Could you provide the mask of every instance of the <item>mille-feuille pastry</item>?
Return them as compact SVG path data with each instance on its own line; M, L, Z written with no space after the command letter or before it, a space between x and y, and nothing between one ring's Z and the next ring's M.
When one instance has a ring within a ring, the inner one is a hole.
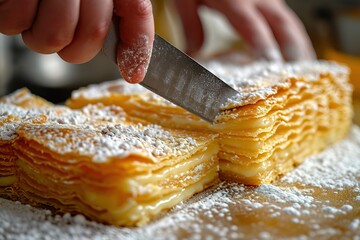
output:
M18 155L19 175L19 181L24 197L37 204L44 204L49 205L63 212L81 213L95 220L118 225L138 225L147 222L151 217L202 190L216 181L218 168L217 155L218 147L211 137L203 137L198 134L191 134L186 132L171 130L167 131L156 125L149 125L145 126L141 124L132 125L119 123L100 126L95 129L90 129L79 126L64 124L37 125L27 124L22 125L18 131L19 137L14 146Z
M215 124L211 125L188 112L155 95L139 86L128 85L121 80L97 85L93 85L74 92L71 99L67 101L68 106L76 108L91 103L115 104L124 108L127 113L154 123L169 127L199 131L211 131L219 133L218 139L220 146L219 159L222 179L232 179L243 183L257 185L263 183L268 183L287 173L307 157L320 151L331 144L341 139L347 134L352 118L351 98L352 88L348 81L348 69L335 63L322 61L312 61L287 64L275 63L257 63L243 67L213 62L206 65L210 70L239 91L239 95L224 104L222 113L218 116Z
M215 135L178 130L166 130L159 126L129 117L117 106L90 105L80 110L71 110L65 107L56 106L38 110L25 111L32 120L26 122L27 116L12 131L16 136L11 146L16 157L15 171L16 175L16 192L11 191L3 192L2 197L12 198L37 206L48 206L60 212L80 213L94 220L112 224L130 226L143 224L160 212L173 206L218 181L218 144L214 141ZM17 115L16 111L0 106L7 115ZM6 168L6 162L0 162L0 169ZM21 108L8 104L3 104L12 107Z

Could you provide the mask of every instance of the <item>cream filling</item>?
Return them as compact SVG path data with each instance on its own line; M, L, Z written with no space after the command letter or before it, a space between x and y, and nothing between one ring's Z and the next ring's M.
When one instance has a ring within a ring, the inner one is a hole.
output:
M253 162L250 160L241 161L237 159L239 163L227 161L226 159L220 159L220 169L224 176L229 175L241 177L252 178L257 181L264 181L267 179L263 179L263 175L268 176L275 169L277 174L282 174L288 171L289 168L292 168L292 165L301 163L306 157L323 149L329 144L336 142L338 140L343 138L347 131L348 127L347 125L343 126L338 125L336 128L330 128L324 131L318 131L314 134L306 134L302 136L302 138L292 142L289 141L285 142L286 146L276 148L268 158L261 162ZM336 121L341 123L341 117Z
M228 173L232 173L230 174L235 175L249 178L258 175L263 172L265 172L270 166L271 168L272 162L270 161L265 161L257 164L253 164L249 166L240 165L236 164L226 161L220 161L220 166L221 172Z
M175 166L169 167L157 172L150 172L145 175L136 176L119 181L116 185L117 189L124 193L129 194L134 197L144 195L160 196L164 194L164 190L169 191L169 190L165 188L170 188L173 192L181 186L171 185L171 181L179 182L182 179L177 179L176 175L180 175L184 173L187 177L194 178L191 180L195 181L204 173L201 170L203 164L208 164L209 161L213 165L217 165L217 160L216 155L218 151L217 145L209 145L206 150L191 157L184 163L176 164ZM123 202L123 196L114 196L114 194L108 195L102 195L97 192L83 188L81 199L88 204L98 206L104 206L104 202L108 203L112 202L117 206L116 202ZM169 180L168 183L162 186L158 184L165 179ZM183 181L182 186L186 187L187 183ZM195 170L198 166L198 171Z
M113 182L110 182L107 187L92 187L90 182L84 183L84 179L79 178L69 183L61 181L61 177L57 177L55 171L50 180L47 175L51 174L46 168L42 170L38 165L32 164L25 159L20 158L17 162L17 166L20 168L24 175L23 179L28 177L35 181L34 186L41 192L44 185L53 189L47 193L53 196L65 194L75 197L76 196L87 205L92 206L96 209L101 209L114 208L120 205L123 205L126 199L139 198L153 199L170 193L176 191L193 183L203 176L208 169L214 166L218 166L218 162L217 157L218 147L217 143L213 142L199 151L195 154L181 163L177 163L173 166L164 166L164 168L154 172L149 171L148 174L129 177L125 179L119 178ZM186 179L181 179L182 175Z
M9 186L13 184L18 180L17 176L14 175L10 176L0 177L0 187L4 187Z
M216 166L201 179L197 182L184 188L180 191L169 194L151 202L145 203L137 203L131 199L129 201L125 206L121 206L121 208L110 210L101 216L101 218L106 219L114 219L110 221L118 225L127 224L135 222L139 225L147 222L150 217L155 215L165 209L168 209L174 206L180 202L188 199L196 193L201 191L208 185L216 180L217 172Z
M218 180L218 169L216 165L210 169L196 182L178 190L178 191L160 195L150 201L144 201L141 199L128 198L126 201L119 205L113 206L109 205L108 202L103 202L101 208L85 203L72 194L63 194L60 196L55 195L48 192L44 193L42 189L37 188L33 189L34 185L27 181L30 185L24 192L26 197L40 204L45 204L59 208L62 212L73 211L80 212L96 220L118 225L126 225L130 226L136 224L141 224L147 222L149 218L165 209L169 209L178 203L189 198L194 194L201 191L206 187ZM101 198L101 196L97 194L97 198ZM23 184L24 187L27 184Z

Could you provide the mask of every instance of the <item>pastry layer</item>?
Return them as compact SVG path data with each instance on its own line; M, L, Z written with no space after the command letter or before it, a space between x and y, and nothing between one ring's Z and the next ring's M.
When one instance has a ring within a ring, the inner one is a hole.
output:
M317 61L287 64L271 63L258 63L244 67L223 64L214 62L208 64L209 69L240 92L238 96L231 99L223 106L223 112L218 116L216 124L211 125L182 109L155 95L139 86L128 87L122 80L90 86L74 92L71 99L66 102L71 107L76 108L92 103L114 104L122 107L131 115L168 127L193 130L214 132L219 134L218 140L220 147L219 157L220 161L221 177L225 179L231 178L247 184L255 184L268 183L287 173L295 166L300 163L308 156L316 153L345 136L349 128L352 116L351 99L352 88L348 81L348 68L334 63Z
M41 114L34 115L35 111L39 113L48 107L52 106L52 104L43 99L32 94L26 89L24 88L4 97L0 98L0 196L15 196L16 188L15 184L19 178L16 175L16 169L15 164L17 160L17 157L12 146L17 136L15 129L23 122L34 122L41 121Z

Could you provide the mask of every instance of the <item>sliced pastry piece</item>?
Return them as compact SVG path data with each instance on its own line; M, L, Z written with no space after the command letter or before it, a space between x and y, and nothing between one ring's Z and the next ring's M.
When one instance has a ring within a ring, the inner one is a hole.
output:
M117 225L135 226L143 224L160 212L173 206L218 181L218 145L214 139L216 134L203 134L181 130L169 130L126 115L120 107L115 106L93 105L77 110L71 110L65 107L55 106L42 109L26 109L6 103L0 103L1 114L10 128L7 135L2 131L1 135L11 152L4 152L4 157L0 162L0 183L3 188L0 192L1 196L37 206L47 206L60 212L81 213L94 220ZM6 135L12 138L5 139Z
M243 67L215 62L208 63L207 67L217 75L239 91L238 95L224 104L222 113L218 117L216 123L211 125L182 109L140 87L127 84L121 80L87 87L74 92L71 99L67 101L67 105L74 108L97 102L120 105L131 115L145 119L154 123L169 127L199 131L207 131L219 133L220 157L221 178L235 180L243 183L256 185L271 182L291 170L308 156L316 153L333 143L341 139L346 135L351 124L352 113L351 102L352 87L348 82L349 73L347 68L332 62L318 61L286 64L276 63L256 63Z
M130 124L124 123L110 124L98 126L94 129L66 124L50 124L45 125L23 124L18 130L19 137L14 144L18 158L18 176L23 198L31 201L36 205L48 205L62 212L82 213L92 219L117 225L125 225L130 226L144 224L151 218L163 210L169 208L211 185L218 179L217 145L211 136L206 137L179 130L167 130L155 125Z

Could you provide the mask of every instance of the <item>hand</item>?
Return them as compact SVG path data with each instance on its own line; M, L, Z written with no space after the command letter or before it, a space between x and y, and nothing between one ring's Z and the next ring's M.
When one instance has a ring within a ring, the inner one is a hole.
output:
M187 46L187 53L193 54L200 50L204 40L204 35L202 25L198 13L199 6L204 5L219 11L224 14L235 29L237 30L252 49L257 57L273 60L298 60L314 59L316 56L308 36L301 22L297 17L282 0L175 0L175 5L180 15L184 30Z
M56 53L64 60L71 63L83 63L92 59L101 49L106 36L109 29L112 18L114 12L120 19L119 30L120 42L118 50L118 65L121 73L125 80L135 83L142 80L146 72L150 57L154 36L154 22L152 12L151 0L53 0L49 1L31 0L0 0L0 32L7 35L21 34L25 44L30 48L37 52L47 54Z

